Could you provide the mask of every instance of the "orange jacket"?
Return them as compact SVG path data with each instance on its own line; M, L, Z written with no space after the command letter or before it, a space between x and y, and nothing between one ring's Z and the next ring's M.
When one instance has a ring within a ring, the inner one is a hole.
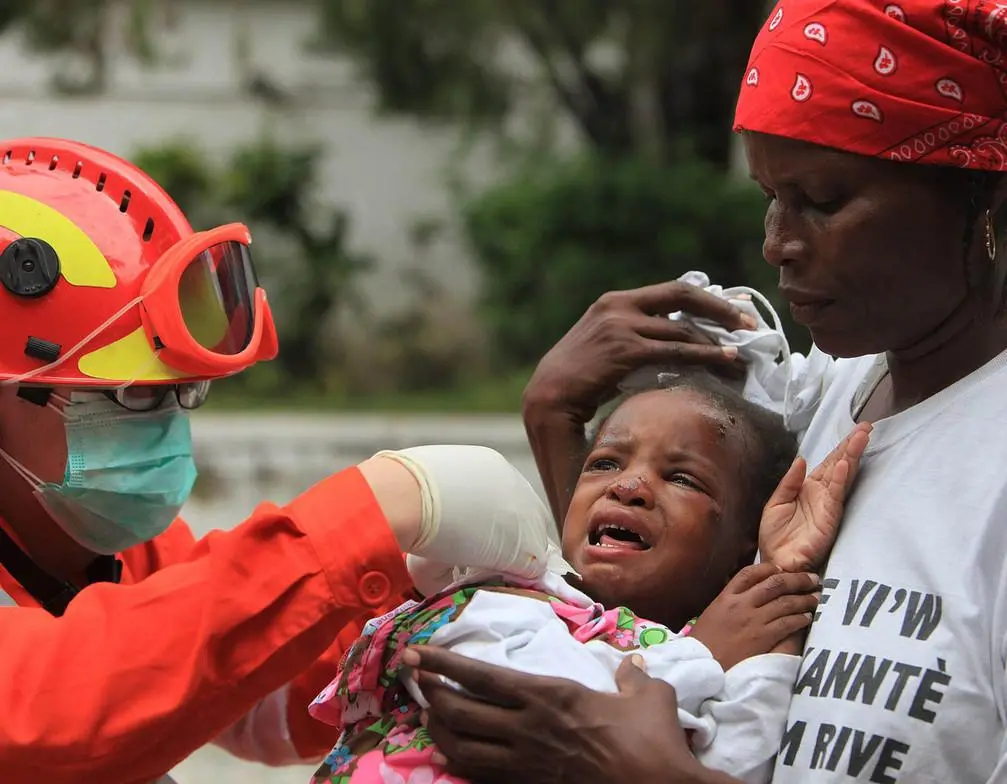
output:
M266 503L236 529L212 533L198 542L180 520L155 541L125 552L122 584L99 583L82 590L59 619L39 608L1 568L0 586L22 606L0 609L0 781L6 784L144 783L155 779L247 714L258 702L284 688L290 741L302 758L324 754L335 739L335 729L310 719L306 706L333 676L343 649L358 636L364 620L401 600L411 586L398 546L366 482L355 467L326 479L283 508Z

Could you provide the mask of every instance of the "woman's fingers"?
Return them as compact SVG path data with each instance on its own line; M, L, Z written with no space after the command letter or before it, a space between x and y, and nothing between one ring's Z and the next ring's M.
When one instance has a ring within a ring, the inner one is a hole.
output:
M516 721L520 721L513 708L502 706L472 697L443 682L440 676L427 673L420 673L417 678L418 685L432 712L444 724L456 732L485 739L499 740L506 739L509 733L513 731Z
M456 683L466 691L499 706L515 708L527 704L528 698L543 690L559 679L528 675L512 670L479 662L474 659L433 646L415 646L406 651L402 660L414 669L443 676Z
M754 320L729 302L702 289L679 281L668 281L622 293L641 311L650 315L662 315L678 311L684 311L692 315L710 319L729 329L750 329L756 326Z
M427 716L425 723L429 735L437 747L439 756L435 761L446 766L449 772L461 778L479 782L499 780L506 780L506 772L514 769L515 749L500 742L484 739L459 732L445 723L440 715L432 713ZM503 773L503 777L497 777L495 773Z

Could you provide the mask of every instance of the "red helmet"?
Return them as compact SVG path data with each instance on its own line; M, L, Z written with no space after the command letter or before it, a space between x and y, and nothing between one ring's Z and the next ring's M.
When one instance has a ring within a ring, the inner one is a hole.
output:
M249 250L249 231L239 223L196 234L174 201L146 174L115 155L80 143L56 139L34 138L0 143L0 319L5 339L0 342L0 382L106 388L134 384L173 384L214 379L235 373L277 354L277 337L265 293L258 285Z

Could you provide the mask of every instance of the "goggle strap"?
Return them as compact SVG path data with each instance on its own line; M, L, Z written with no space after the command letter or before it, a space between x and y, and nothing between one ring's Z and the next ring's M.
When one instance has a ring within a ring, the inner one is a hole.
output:
M137 297L129 302L57 359L50 363L12 378L0 380L0 386L19 384L55 369L74 357L93 340L143 301L143 297Z
M150 369L156 366L159 362L159 357L161 349L153 350L153 355L148 363L143 366L132 375L130 379L112 388L117 391L125 389L135 384L136 380Z

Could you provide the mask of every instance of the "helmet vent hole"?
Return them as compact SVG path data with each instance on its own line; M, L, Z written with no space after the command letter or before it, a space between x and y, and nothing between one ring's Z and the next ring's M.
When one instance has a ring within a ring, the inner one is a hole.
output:
M35 150L30 150L27 155L26 160L26 165L33 165L36 155Z
M107 174L103 172L99 175L96 185L96 191L99 192L105 191L104 190L107 178Z
M9 164L12 158L13 152L12 150L7 150L4 155L2 163L5 166Z
M154 231L155 225L153 218L148 218L146 222L142 238L144 242L149 242L151 239Z
M119 209L121 213L126 213L128 209L130 203L131 197L131 193L129 190L125 190L120 203Z
M72 175L73 179L78 179L81 175L83 165L81 161L77 161L74 168Z
M57 168L59 163L59 159L58 155L52 155L49 165L49 171L53 171Z

